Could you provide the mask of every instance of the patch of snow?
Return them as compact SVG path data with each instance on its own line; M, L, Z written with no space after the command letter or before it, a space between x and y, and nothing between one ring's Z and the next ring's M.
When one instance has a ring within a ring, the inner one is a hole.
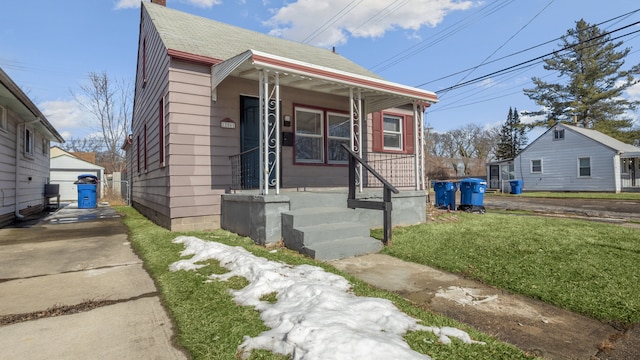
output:
M229 290L238 304L255 307L261 314L261 318L270 329L253 338L246 336L239 349L247 359L253 349L265 349L277 353L290 355L297 360L366 359L430 359L429 356L413 351L403 339L403 335L410 331L424 331L434 333L442 343L449 344L452 336L466 343L482 343L471 339L467 333L459 329L447 327L439 328L420 325L417 320L399 311L390 300L356 296L350 292L351 285L345 278L325 271L321 268L308 265L292 266L258 257L240 247L234 247L193 237L180 236L173 241L185 245L182 256L194 255L189 259L183 259L170 265L170 271L194 270L202 266L196 263L210 259L218 260L229 272L221 275L213 274L209 278L224 281L234 276L245 277L249 283L243 290ZM276 292L276 303L261 301L261 297Z

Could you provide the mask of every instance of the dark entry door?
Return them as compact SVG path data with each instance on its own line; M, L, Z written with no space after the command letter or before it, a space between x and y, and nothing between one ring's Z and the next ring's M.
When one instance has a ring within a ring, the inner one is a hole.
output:
M494 189L496 189L500 187L500 170L499 165L491 165L489 166L490 176L490 181L489 188Z
M259 155L260 133L259 128L260 124L259 113L259 98L242 96L240 100L241 104L240 133L240 149L242 154L241 158L242 178L242 188L246 189L259 188Z

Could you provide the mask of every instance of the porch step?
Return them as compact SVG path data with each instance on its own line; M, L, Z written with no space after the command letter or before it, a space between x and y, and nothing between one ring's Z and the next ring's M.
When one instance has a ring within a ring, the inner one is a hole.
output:
M343 258L379 251L382 247L381 241L371 238L369 224L358 222L358 213L352 209L332 207L315 207L313 208L304 208L282 213L282 236L286 247L317 259L324 260Z
M282 219L283 223L292 228L296 228L315 225L328 224L339 222L350 222L357 221L358 217L357 213L351 209L343 207L314 207L310 208L304 208L282 213Z
M322 208L329 207L345 209L347 202L347 192L328 192L324 193L316 192L295 192L286 194L290 199L290 210L297 210L307 208Z
M338 239L331 241L322 242L310 247L303 247L299 252L303 254L318 260L330 260L341 259L365 254L379 252L383 246L382 241L368 237L359 237L342 239Z

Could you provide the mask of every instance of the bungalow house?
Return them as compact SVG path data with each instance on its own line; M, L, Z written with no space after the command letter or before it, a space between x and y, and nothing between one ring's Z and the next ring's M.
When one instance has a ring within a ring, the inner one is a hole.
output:
M490 188L501 188L508 193L508 181L514 179L522 180L524 191L582 191L605 192L640 191L640 148L622 142L595 130L564 124L557 124L546 131L529 145L514 159L488 164L488 184Z
M45 185L49 183L49 150L51 141L63 143L63 139L32 101L4 71L0 68L0 227L5 226L15 220L42 211L45 204Z
M370 209L393 208L393 224L417 223L425 220L425 184L423 166L423 114L426 107L437 101L435 93L387 81L334 52L258 33L167 8L162 0L142 3L141 10L138 57L131 136L126 148L132 205L154 222L174 231L223 228L251 237L259 244L274 243L283 239L286 245L316 257L323 257L320 245L313 249L301 238L312 239L312 228L335 241L324 248L355 247L358 242L372 244L368 234L370 226L383 226L383 214ZM343 145L368 164L355 166L354 185L359 198L381 198L383 185L367 167L371 168L398 192L386 206L371 205L368 209L347 209L349 178L349 154ZM336 240L351 237L350 245L340 246ZM350 226L357 223L365 229L354 230ZM324 232L328 228L341 234ZM378 187L375 194L367 190Z

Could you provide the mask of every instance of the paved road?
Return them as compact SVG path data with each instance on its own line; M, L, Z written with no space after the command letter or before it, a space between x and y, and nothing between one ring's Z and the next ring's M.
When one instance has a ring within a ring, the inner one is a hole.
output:
M484 204L487 209L503 209L514 210L518 209L541 212L554 213L563 213L578 216L583 216L609 219L640 220L640 201L622 200L575 199L567 198L560 199L550 198L535 198L515 196L494 196L488 195L484 197Z
M173 345L173 325L160 301L154 283L142 266L142 262L133 252L127 237L127 230L115 210L104 206L94 209L79 209L68 206L42 221L24 223L25 227L0 229L0 359L186 359L185 355Z

